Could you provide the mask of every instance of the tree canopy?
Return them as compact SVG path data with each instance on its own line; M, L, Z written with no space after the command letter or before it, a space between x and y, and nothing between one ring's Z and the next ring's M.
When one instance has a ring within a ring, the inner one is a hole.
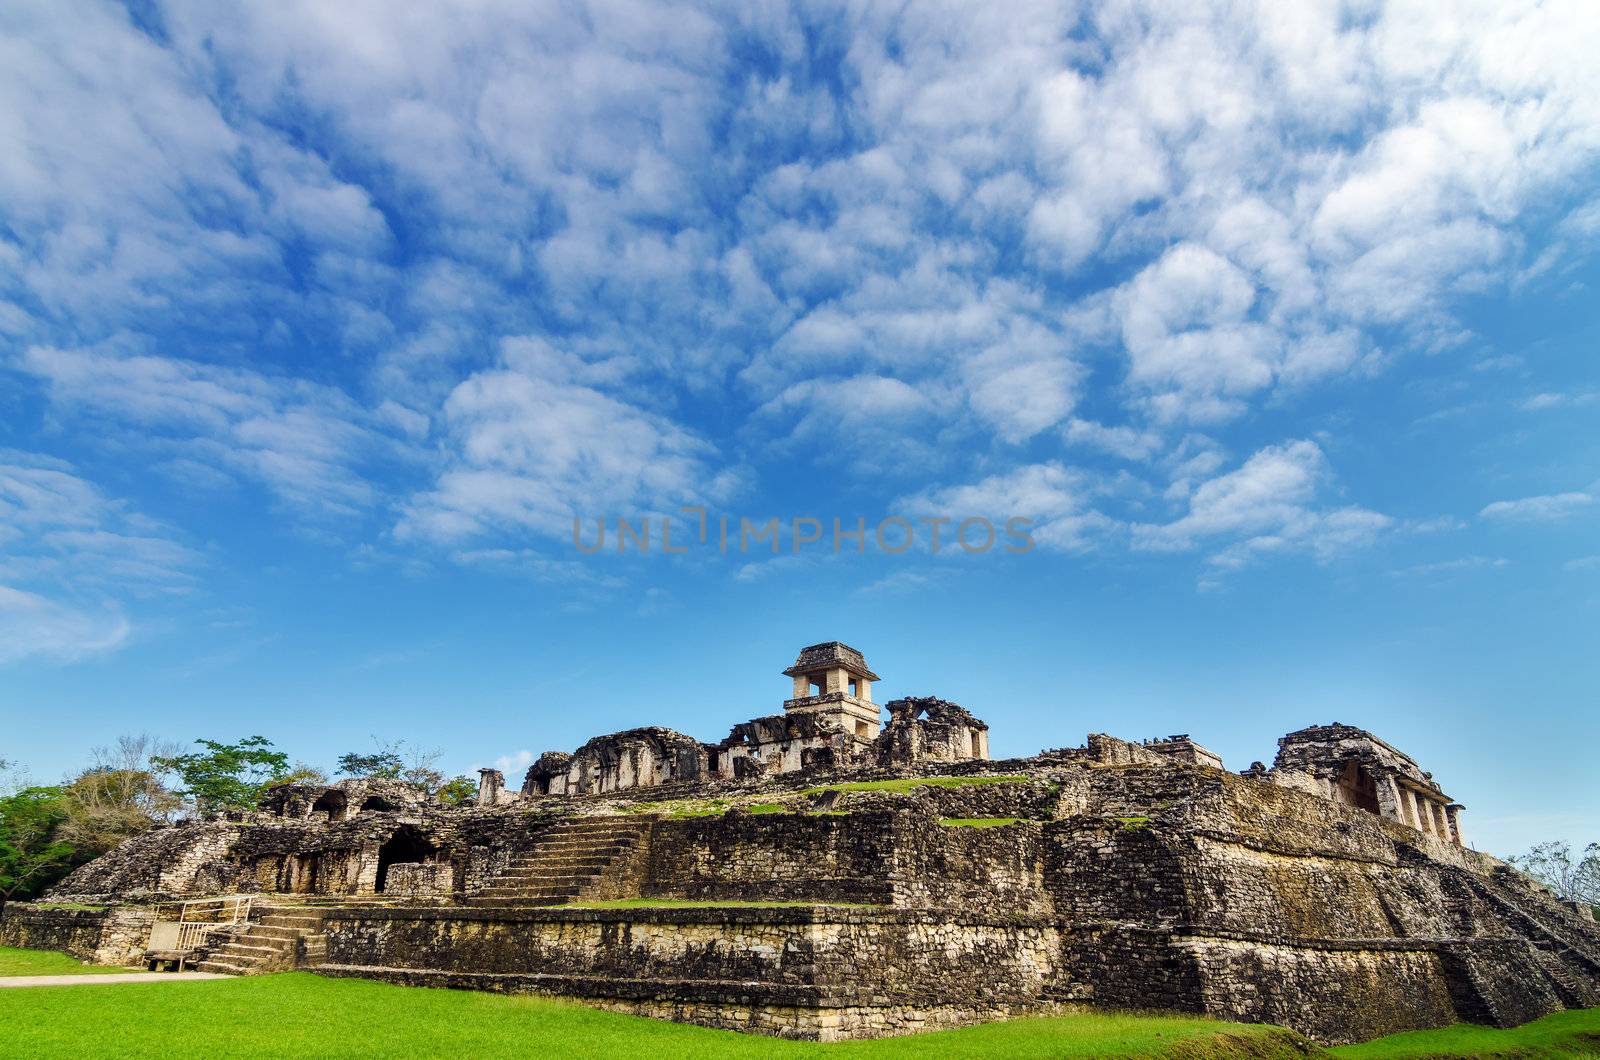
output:
M203 814L254 808L267 788L284 780L291 773L287 754L273 750L271 741L256 734L229 745L204 738L196 741L205 751L171 756L156 756L153 761L157 768L177 773L184 785L183 794L191 798Z
M62 789L55 787L30 787L0 799L0 904L13 899L29 897L50 884L70 866L75 850L74 846L58 837L57 831L66 819Z

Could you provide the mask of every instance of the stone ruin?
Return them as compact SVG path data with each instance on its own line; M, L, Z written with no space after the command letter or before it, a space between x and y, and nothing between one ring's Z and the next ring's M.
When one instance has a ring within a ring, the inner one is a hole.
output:
M785 673L795 684L781 712L742 723L715 745L663 728L632 729L539 757L517 791L485 769L475 806L445 808L400 783L369 781L275 787L256 812L157 829L78 869L48 896L95 909L12 903L0 915L0 943L63 949L106 964L171 957L152 943L183 901L230 894L253 897L248 921L217 926L187 959L235 975L291 967L412 984L555 994L622 1011L788 1037L824 1040L892 1034L1085 1005L1170 1009L1286 1025L1329 1044L1465 1020L1507 1027L1563 1008L1600 1005L1600 933L1589 910L1562 902L1512 868L1463 844L1462 809L1412 758L1370 733L1335 722L1283 736L1274 763L1235 773L1186 734L1135 742L1095 733L1084 744L1020 759L990 760L987 726L960 706L931 696L873 704L874 675L859 651L834 642L807 647Z
M926 761L953 762L988 758L988 725L955 704L932 698L896 700L886 705L891 721L884 727L871 688L878 679L858 650L836 641L807 646L783 673L793 679L793 697L783 702L783 712L740 723L718 744L706 744L673 730L656 727L633 729L592 739L573 753L545 752L528 771L519 793L509 794L502 774L482 769L479 805L502 804L551 795L594 795L683 782L730 780L871 766L911 766Z

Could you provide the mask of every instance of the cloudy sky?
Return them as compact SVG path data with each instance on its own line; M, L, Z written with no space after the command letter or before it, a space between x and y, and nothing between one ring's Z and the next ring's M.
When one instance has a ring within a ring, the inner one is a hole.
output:
M811 4L717 3L90 3L25 1L0 7L0 749L49 780L115 733L145 729L176 740L264 733L298 758L324 763L381 735L439 747L461 771L651 722L716 740L736 721L777 709L796 649L829 638L861 646L892 695L940 693L991 721L998 755L1079 743L1091 729L1136 738L1188 731L1242 769L1287 730L1332 719L1371 727L1416 755L1468 809L1468 837L1503 853L1543 838L1600 839L1591 747L1600 735L1600 265L1600 15L1592 2ZM909 522L919 537L903 552L846 546L715 548L719 517ZM574 519L685 520L683 555L574 548ZM1031 519L1032 551L931 549L924 518Z

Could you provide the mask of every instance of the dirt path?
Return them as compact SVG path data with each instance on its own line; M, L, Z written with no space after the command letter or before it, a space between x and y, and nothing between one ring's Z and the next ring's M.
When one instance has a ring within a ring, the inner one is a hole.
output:
M47 986L98 985L109 983L165 982L182 982L232 978L221 974L194 972L171 973L155 972L132 972L126 973L16 976L0 977L0 988Z

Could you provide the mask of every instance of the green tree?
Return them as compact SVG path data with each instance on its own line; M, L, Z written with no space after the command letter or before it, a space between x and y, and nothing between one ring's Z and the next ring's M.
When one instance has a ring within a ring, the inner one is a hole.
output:
M107 851L128 838L174 818L183 807L182 797L162 783L151 758L176 752L176 746L163 746L147 735L123 735L110 747L96 747L92 753L92 765L63 788L62 807L66 817L59 830L59 838L75 847L79 862Z
M436 766L442 752L410 746L405 740L386 741L373 737L377 747L372 753L364 754L353 752L340 756L338 766L341 774L353 777L397 780L408 784L426 794L433 794L444 784L446 777Z
M226 811L253 808L267 788L282 781L290 772L288 755L272 749L272 742L258 735L245 738L232 745L206 739L195 740L205 751L171 756L157 756L153 761L157 769L176 773L185 785L182 794L192 799L200 813L208 815Z
M1550 841L1535 845L1525 854L1507 858L1508 862L1550 889L1561 899L1600 907L1600 843L1591 843L1576 857L1566 842Z
M318 767L302 762L297 762L281 780L276 783L283 784L299 784L317 786L324 786L329 783L329 779L325 771Z
M71 868L74 849L72 845L57 838L56 831L66 818L62 803L62 790L54 787L30 787L0 799L0 906L11 900L33 896L56 881Z
M459 806L468 800L476 797L478 784L467 776L458 776L448 781L438 789L436 796L439 802L447 806Z

